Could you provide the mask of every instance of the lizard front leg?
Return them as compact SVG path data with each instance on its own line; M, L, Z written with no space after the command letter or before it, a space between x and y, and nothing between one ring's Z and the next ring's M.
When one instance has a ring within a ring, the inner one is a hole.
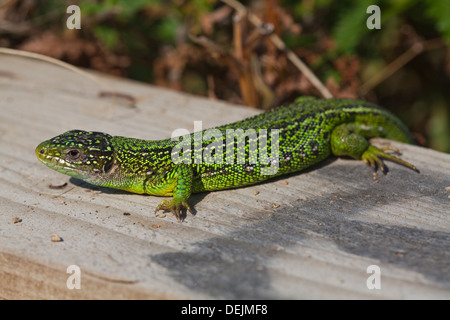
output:
M186 164L180 164L175 167L173 173L173 177L176 182L173 191L173 198L171 201L163 200L160 205L156 208L155 213L160 210L171 211L176 217L178 221L182 221L185 216L185 212L188 211L193 215L193 212L187 200L188 200L191 194L192 190L193 172L192 167Z

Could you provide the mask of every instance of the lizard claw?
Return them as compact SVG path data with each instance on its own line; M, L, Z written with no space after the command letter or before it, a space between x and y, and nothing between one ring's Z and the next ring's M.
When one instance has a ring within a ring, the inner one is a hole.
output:
M187 202L188 201L176 201L174 198L172 201L164 200L158 205L155 211L155 215L159 210L168 211L169 211L173 213L179 222L181 222L185 219L186 215L186 211L189 211L193 216L194 214L191 208Z
M419 173L421 172L413 165L395 156L386 153L383 151L389 150L393 151L398 154L399 152L397 148L388 147L380 149L376 147L371 145L361 156L362 160L368 165L373 168L374 172L374 181L377 182L376 175L378 168L385 174L389 171L381 158L387 159L405 166Z

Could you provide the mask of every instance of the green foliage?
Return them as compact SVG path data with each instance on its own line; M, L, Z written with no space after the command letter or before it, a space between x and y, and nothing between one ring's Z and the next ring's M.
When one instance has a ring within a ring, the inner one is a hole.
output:
M108 0L100 1L84 0L80 0L78 5L79 5L83 14L87 16L104 13L110 11L114 9L118 9L120 13L119 14L120 18L128 19L132 18L137 12L143 9L148 6L154 5L158 5L162 0L135 0L131 1L127 0Z
M435 149L450 153L450 147L448 139L450 136L450 125L449 127L450 112L448 106L444 101L439 101L434 105L429 123L429 133L431 147Z
M377 4L377 1L371 0L360 0L341 13L338 19L336 26L334 27L333 34L334 38L338 44L339 50L345 53L354 53L356 47L360 44L363 37L365 35L370 31L366 26L366 20L369 16L365 14L367 7L373 4Z
M121 12L120 16L125 19L133 19L133 18L139 11L149 7L151 6L155 6L159 5L163 1L159 0L131 0L133 1L127 0L115 0L113 1L117 3L116 5L121 8Z
M450 43L450 0L427 0L426 3L428 8L426 12L429 17L435 21L437 29L441 32L447 42Z
M158 40L174 43L177 30L182 26L182 22L178 19L175 17L167 17L167 18L163 20L157 25L155 29Z
M450 38L450 0L429 0L425 1L413 0L361 0L357 1L345 0L338 1L322 0L303 2L291 0L284 0L282 3L293 8L292 11L297 18L301 21L307 21L313 17L316 21L322 21L330 31L337 44L337 52L341 53L354 54L358 53L361 48L366 49L366 36L370 35L370 39L377 36L384 37L387 33L391 36L395 36L396 32L391 32L385 28L391 26L399 26L409 19L415 22L420 22L418 27L426 29L436 29L448 42ZM366 26L366 21L371 15L365 11L371 5L379 5L381 12L381 30L369 30Z
M333 0L323 0L309 1L287 0L282 0L282 5L288 8L292 8L292 12L293 12L295 16L304 18L315 13L316 11L329 6Z
M97 17L111 13L115 14L114 22L106 21L102 21L94 27L92 31L95 36L111 50L118 42L121 34L126 33L133 39L121 40L134 43L136 39L142 40L142 35L145 34L148 39L152 39L165 43L174 44L177 30L188 22L193 25L198 24L199 19L203 13L211 11L215 0L170 1L158 0L106 0L102 1L80 0L78 5L80 6L83 18L92 18Z
M119 38L118 31L115 29L107 26L101 25L95 25L97 26L93 26L92 31L95 36L102 41L105 46L110 50L114 50L115 47L118 41L118 36Z

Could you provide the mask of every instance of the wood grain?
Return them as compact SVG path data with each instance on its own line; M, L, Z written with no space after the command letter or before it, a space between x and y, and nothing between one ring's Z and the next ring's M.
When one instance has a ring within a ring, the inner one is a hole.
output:
M177 127L193 130L193 120L202 120L205 128L238 120L257 113L257 111L97 74L106 87L71 72L44 62L1 55L0 64L0 299L306 299L310 298L405 299L450 299L450 190L450 155L415 146L391 142L403 152L402 157L421 169L420 175L390 162L388 176L379 175L379 183L372 182L372 173L362 162L343 159L331 159L305 172L248 188L193 195L193 201L198 214L179 224L173 216L155 216L153 212L162 199L91 186L48 169L37 160L34 150L38 143L70 129L96 130L118 135L148 139L168 138ZM78 265L81 270L81 290L69 290L66 285L68 265ZM366 285L369 265L378 265L381 271L381 290L369 290ZM100 92L112 89L122 93L116 99ZM53 232L62 237L62 242L51 242ZM64 188L49 188L67 183ZM377 139L376 144L391 143Z

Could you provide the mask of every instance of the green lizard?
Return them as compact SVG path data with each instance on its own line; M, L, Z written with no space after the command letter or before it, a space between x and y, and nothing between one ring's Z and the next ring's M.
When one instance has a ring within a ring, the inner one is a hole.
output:
M405 125L391 113L373 104L357 100L345 99L330 99L322 100L303 96L290 105L282 106L238 122L214 128L215 137L203 130L200 141L197 133L174 139L152 141L114 136L105 133L72 130L38 144L36 154L40 161L52 169L96 185L125 190L135 193L174 197L169 201L162 201L155 211L170 210L178 220L183 220L186 210L192 213L188 200L192 193L236 188L251 185L273 177L298 171L309 167L331 156L348 156L365 161L374 171L374 178L378 168L387 173L382 158L391 160L419 172L413 165L385 152L394 148L380 149L370 144L367 139L379 137L410 143L414 140ZM262 145L255 150L251 148L261 141L261 137L249 134L264 129L275 133L266 137L267 157L263 159ZM264 173L264 169L275 168L272 174Z

